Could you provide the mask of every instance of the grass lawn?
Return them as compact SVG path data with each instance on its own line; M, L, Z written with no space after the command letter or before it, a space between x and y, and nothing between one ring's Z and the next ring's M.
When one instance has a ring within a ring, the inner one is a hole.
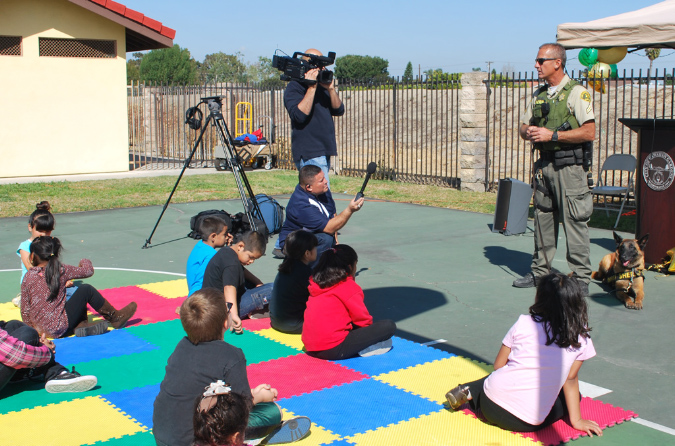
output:
M134 207L164 204L177 179L173 174L168 176L73 182L54 182L0 185L0 218L9 217L28 216L35 208L35 204L43 200L49 201L54 213L60 213ZM496 194L492 193L461 191L450 188L428 185L421 185L371 179L366 190L366 198L408 203L491 214L495 211ZM238 198L239 194L233 176L226 174L194 175L183 177L172 199L176 203L195 202ZM270 195L290 194L297 183L297 171L276 170L269 172L253 172L247 176L254 193L264 193ZM331 179L331 189L336 193L354 194L360 189L363 179L333 175ZM609 229L613 227L616 217L615 211L607 217L604 211L595 211L591 219L590 226ZM623 216L618 229L624 232L635 232L636 216Z

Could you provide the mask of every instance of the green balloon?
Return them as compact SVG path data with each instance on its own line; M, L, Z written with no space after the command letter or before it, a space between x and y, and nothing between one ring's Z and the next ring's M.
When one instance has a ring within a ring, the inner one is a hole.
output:
M618 77L618 69L616 64L610 64L610 78L615 79Z
M578 57L579 62L583 65L590 68L592 66L597 62L598 58L598 50L594 48L584 48L580 50Z

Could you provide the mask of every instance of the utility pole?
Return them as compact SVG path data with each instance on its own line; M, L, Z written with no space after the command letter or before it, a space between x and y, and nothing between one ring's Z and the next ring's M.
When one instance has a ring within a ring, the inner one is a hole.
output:
M486 62L488 69L488 73L491 73L491 64L495 62L493 61L486 61Z

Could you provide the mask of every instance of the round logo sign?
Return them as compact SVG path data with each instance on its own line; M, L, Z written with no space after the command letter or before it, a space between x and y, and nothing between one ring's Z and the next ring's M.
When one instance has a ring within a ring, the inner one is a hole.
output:
M643 164L643 176L646 183L650 188L656 191L664 191L670 187L675 177L675 166L673 160L666 152L660 151L656 151L649 154L646 158Z

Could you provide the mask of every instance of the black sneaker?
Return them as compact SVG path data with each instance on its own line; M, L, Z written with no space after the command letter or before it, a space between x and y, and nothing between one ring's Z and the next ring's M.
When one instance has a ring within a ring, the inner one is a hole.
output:
M74 333L76 337L84 337L98 335L102 334L107 333L108 329L108 322L104 320L95 322L81 324L75 328Z
M513 286L519 288L527 288L536 287L539 282L539 278L535 276L531 271L522 277L513 281Z
M466 386L459 385L445 394L446 398L452 409L456 410L460 408L464 404L468 401L469 388Z
M283 259L286 257L282 250L278 248L274 248L272 252L274 258L279 259Z
M50 393L81 392L89 390L96 386L97 382L97 378L91 375L81 376L73 367L71 372L65 370L55 377L46 382L45 390Z

